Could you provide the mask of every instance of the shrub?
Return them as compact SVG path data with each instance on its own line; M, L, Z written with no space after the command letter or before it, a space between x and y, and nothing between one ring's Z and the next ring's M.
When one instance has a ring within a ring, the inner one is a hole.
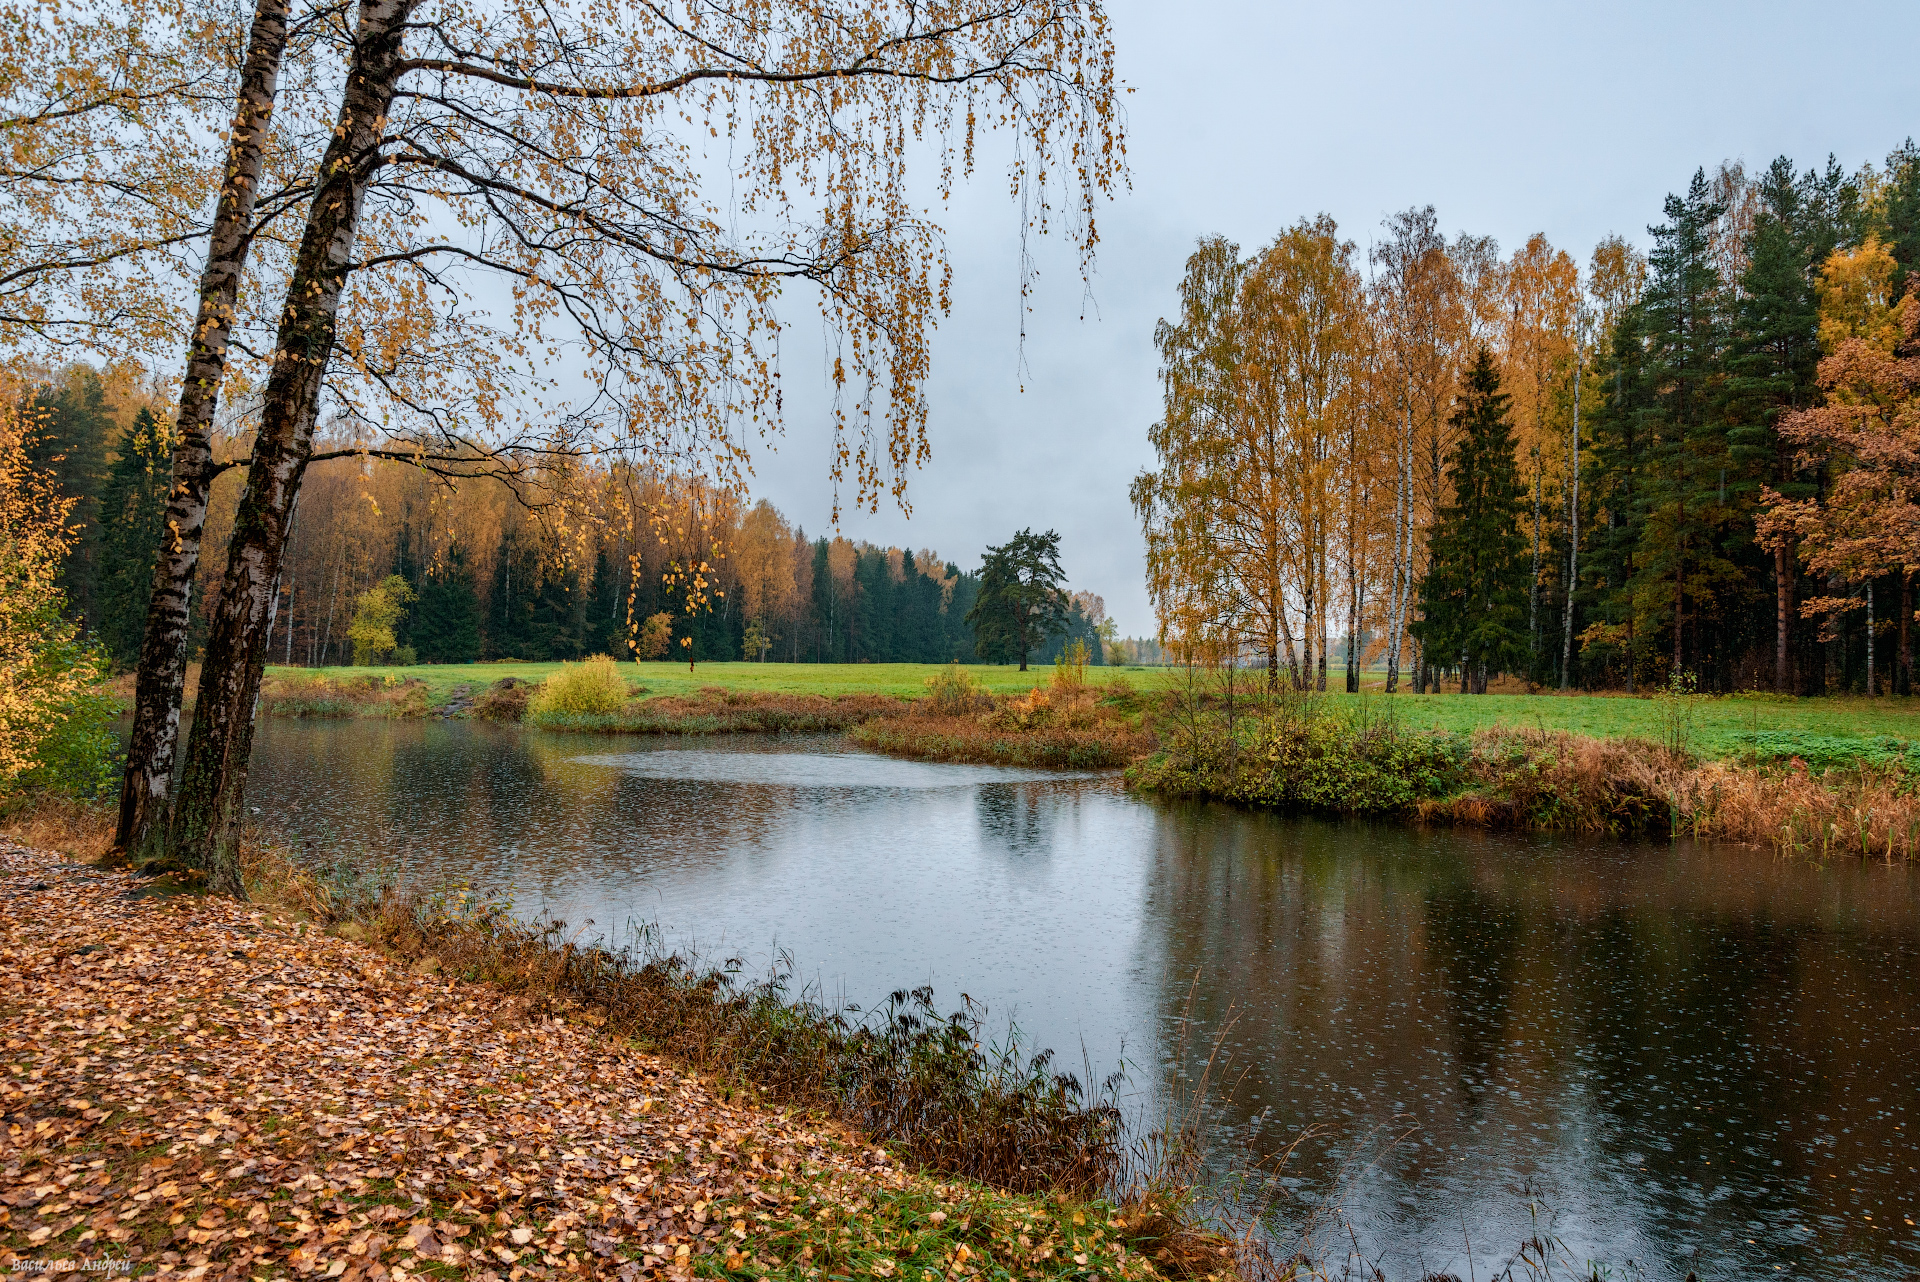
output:
M503 722L520 722L527 711L532 687L526 682L514 677L506 677L494 683L475 700L472 706L472 714L482 719Z
M1173 795L1210 796L1282 809L1341 814L1374 814L1411 810L1424 800L1448 796L1466 782L1467 738L1444 732L1406 732L1392 715L1376 715L1369 704L1331 710L1316 699L1288 704L1283 712L1229 731L1223 723L1184 741L1181 749L1160 754L1130 775L1136 786Z
M1062 652L1055 660L1052 682L1057 690L1070 693L1078 692L1086 686L1085 676L1089 658L1088 648L1084 640L1078 638L1064 647Z
M987 700L983 688L977 678L956 661L924 681L933 709L944 715L957 715L974 710Z
M62 496L56 477L32 461L25 442L36 421L24 411L8 370L0 373L0 790L5 790L24 774L53 772L85 789L99 759L87 725L103 672L103 659L80 640L58 580L75 532L66 523L74 500Z
M551 718L610 715L619 711L628 698L627 686L614 660L605 655L596 655L578 664L566 664L539 686L527 708L527 713L537 724Z
M104 799L115 793L120 781L120 750L114 722L122 708L99 675L106 662L104 654L70 640L42 654L43 665L66 668L86 680L52 707L52 723L34 745L27 767L13 780L17 786L84 801Z
M673 615L663 612L648 617L644 622L634 643L634 648L640 658L655 659L665 656L671 644Z
M354 616L347 632L352 643L355 666L364 666L386 658L396 649L395 628L407 613L406 607L416 599L416 594L404 577L392 575L358 597Z
M389 662L395 666L414 666L419 662L416 648L410 645L402 645L393 650Z

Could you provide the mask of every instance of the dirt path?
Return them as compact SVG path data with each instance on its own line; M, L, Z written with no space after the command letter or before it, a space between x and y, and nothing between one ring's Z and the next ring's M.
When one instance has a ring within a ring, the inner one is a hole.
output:
M915 1277L1151 1276L1101 1212L940 1183L896 1169L885 1154L832 1127L763 1108L734 1106L663 1062L581 1026L535 1019L495 990L401 969L373 949L285 923L254 905L194 896L144 897L141 882L0 840L0 1025L6 1030L0 1147L0 1269L77 1267L191 1279L284 1276L403 1282L415 1274L493 1282L561 1276Z

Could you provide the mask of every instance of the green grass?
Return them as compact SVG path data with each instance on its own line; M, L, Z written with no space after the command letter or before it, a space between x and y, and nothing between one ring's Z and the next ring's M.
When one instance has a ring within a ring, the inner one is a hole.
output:
M1699 698L1693 703L1693 750L1709 756L1733 755L1752 746L1748 736L1762 732L1790 732L1847 739L1863 739L1884 736L1900 739L1920 738L1920 698L1879 698L1832 697L1812 699L1760 694ZM1504 695L1464 696L1454 693L1397 699L1405 726L1468 732L1495 725L1526 729L1559 730L1595 738L1662 738L1660 704L1649 698L1597 695Z
M1920 698L1834 697L1811 699L1752 694L1696 700L1694 748L1710 755L1733 755L1752 744L1742 736L1781 731L1846 739L1876 738L1920 739ZM1525 729L1561 730L1598 738L1660 738L1660 708L1653 699L1615 695L1463 695L1395 696L1395 700L1407 727L1470 731L1499 724ZM645 686L653 695L687 695L709 686L774 693L838 695L880 694L919 696L939 664L795 664L732 662L699 664L691 674L682 663L648 662L622 665L630 683ZM532 662L310 670L336 677L375 674L426 681L431 706L443 705L457 686L466 685L475 694L504 676L539 682L562 665ZM999 694L1019 693L1050 680L1050 665L1035 664L1023 675L1014 666L972 665L968 669L986 689ZM1098 685L1122 675L1143 691L1172 684L1175 672L1165 668L1089 668L1088 679ZM1378 674L1368 674L1367 684L1378 690ZM1328 698L1337 702L1353 697L1336 693ZM1358 697L1383 700L1377 692Z

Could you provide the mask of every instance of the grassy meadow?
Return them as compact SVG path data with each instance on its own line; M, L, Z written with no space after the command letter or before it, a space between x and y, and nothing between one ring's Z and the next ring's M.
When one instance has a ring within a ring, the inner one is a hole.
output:
M1499 726L1538 732L1562 732L1599 739L1662 738L1663 707L1653 698L1615 694L1497 694L1463 696L1452 692L1419 696L1400 694L1391 700L1405 728L1467 732ZM1694 750L1712 756L1732 753L1752 732L1783 731L1846 738L1920 739L1920 698L1796 697L1743 694L1695 699L1687 710ZM682 663L643 662L622 665L629 682L655 697L688 697L714 687L745 694L920 697L938 664L800 664L733 662L700 664L690 673ZM269 677L416 680L425 684L429 709L443 706L463 687L473 695L506 676L539 683L563 666L558 663L504 662L400 667L269 668ZM1035 664L1024 674L1012 665L971 665L965 670L992 695L1016 695L1049 683L1050 666ZM1088 669L1088 681L1099 686L1122 677L1143 693L1173 686L1179 677L1176 669L1114 666ZM1361 695L1330 694L1327 701L1337 706L1356 699L1383 705L1379 674L1369 674Z

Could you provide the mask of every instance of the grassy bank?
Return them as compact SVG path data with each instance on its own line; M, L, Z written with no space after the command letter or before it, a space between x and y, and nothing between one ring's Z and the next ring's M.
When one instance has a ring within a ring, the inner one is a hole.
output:
M1102 669L1062 666L1042 685L1015 696L995 696L965 668L954 665L929 678L926 698L916 701L903 714L866 721L851 731L855 741L881 752L925 760L984 763L1014 766L1095 769L1123 766L1147 754L1155 742L1149 723L1151 700L1142 699L1125 677L1116 676L1100 687L1089 684L1089 674L1100 674Z
M1500 828L1722 839L1770 845L1789 852L1911 860L1920 855L1920 748L1903 740L1768 730L1727 735L1717 758L1690 748L1692 704L1661 708L1662 743L1642 738L1597 738L1551 730L1409 728L1398 703L1290 699L1232 714L1218 700L1171 700L1161 723L1165 748L1128 771L1134 786L1165 796L1222 800L1298 812L1387 817Z
M363 920L321 928L334 894L325 877L283 865L254 884L312 912L167 892L122 873L76 865L8 843L0 846L9 907L0 921L0 1004L11 1062L0 1151L11 1193L0 1215L0 1263L114 1261L134 1275L196 1279L301 1276L407 1282L413 1277L1142 1278L1230 1266L1219 1245L1181 1226L1154 1197L1121 1206L1092 1195L1116 1138L1106 1113L1069 1101L1045 1062L1014 1066L982 1056L963 1022L898 1018L858 1028L760 989L658 963L636 966L447 902L392 900ZM976 1178L940 1173L973 1162Z
M1620 694L1401 694L1391 698L1405 727L1466 733L1503 727L1512 731L1560 732L1597 739L1659 739L1663 714L1658 699ZM1748 694L1698 699L1691 750L1709 757L1739 757L1752 735L1776 730L1841 739L1920 739L1920 698L1797 697ZM621 663L628 685L646 690L646 697L712 700L715 692L734 695L919 698L942 665L902 664L870 665L702 663L691 676L683 663ZM268 710L279 715L347 715L356 708L368 715L425 715L459 707L504 677L537 685L562 668L562 664L488 664L316 669L268 668L268 688L320 679L333 685L316 703L334 700L337 711L322 712L290 702ZM1049 683L1051 667L1037 666L1024 675L1012 666L970 665L965 668L986 694L1017 697ZM1169 692L1181 683L1178 670L1163 668L1088 668L1088 683L1098 686L1122 678L1143 697ZM1336 692L1322 697L1328 707L1381 703L1378 692L1352 696Z

